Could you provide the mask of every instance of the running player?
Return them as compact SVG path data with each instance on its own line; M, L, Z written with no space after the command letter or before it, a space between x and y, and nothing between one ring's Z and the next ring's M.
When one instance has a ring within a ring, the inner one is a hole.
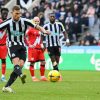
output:
M12 17L7 20L1 24L0 23L0 28L1 30L6 29L7 29L7 43L9 56L14 66L14 68L7 83L6 83L5 87L3 87L2 91L5 92L10 92L12 93L13 91L10 86L14 83L18 76L20 78L23 84L27 81L24 80L26 79L26 75L23 75L22 71L22 67L23 67L26 60L26 49L24 40L26 31L28 26L29 26L33 27L39 30L44 33L50 33L48 32L43 28L41 26L34 24L31 23L29 19L23 18L21 16L21 10L19 6L17 5L15 5L12 9Z

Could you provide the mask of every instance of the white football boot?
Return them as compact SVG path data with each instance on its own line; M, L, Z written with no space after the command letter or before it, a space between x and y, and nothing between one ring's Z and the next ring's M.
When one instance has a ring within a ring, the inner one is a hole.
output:
M3 87L2 90L4 92L14 93L14 91L9 87Z

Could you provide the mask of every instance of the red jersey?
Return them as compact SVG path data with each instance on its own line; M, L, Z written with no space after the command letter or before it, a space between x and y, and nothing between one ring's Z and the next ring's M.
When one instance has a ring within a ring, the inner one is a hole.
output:
M35 48L39 49L42 48L42 43L43 45L41 37L41 32L38 30L34 28L31 27L27 30L26 34L28 37L27 41L28 39L27 43L30 45L34 45L34 49Z
M0 45L6 44L6 40L7 36L6 33L1 40L0 38ZM0 30L0 35L1 37L4 31ZM0 23L2 23L3 22L0 18Z

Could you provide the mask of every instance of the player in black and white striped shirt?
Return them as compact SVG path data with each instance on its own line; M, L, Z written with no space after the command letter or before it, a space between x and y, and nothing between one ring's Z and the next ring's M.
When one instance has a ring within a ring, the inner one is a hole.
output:
M14 69L10 76L10 78L5 86L2 90L5 92L5 91L9 92L13 92L11 88L10 87L14 82L18 76L21 78L22 83L26 83L25 82L26 75L24 75L22 74L22 70L21 70L23 66L26 59L26 50L24 40L25 36L25 32L28 26L34 27L35 28L43 32L44 33L48 33L48 34L50 33L43 28L37 25L31 23L30 20L26 19L27 18L22 18L21 15L20 7L16 5L16 6L13 7L12 12L12 18L9 19L1 24L0 25L0 30L6 29L8 34L7 39L8 52L13 64L14 64Z
M45 37L46 45L48 52L49 55L51 59L54 71L55 70L60 70L58 68L59 60L61 53L61 52L60 49L61 51L60 42L59 36L62 32L64 35L67 43L69 43L69 38L68 40L67 33L66 34L65 29L62 23L60 22L56 22L55 19L56 21L55 16L55 14L54 13L50 13L49 16L49 18L50 22L44 25L44 27L45 29L50 31L51 33L51 34Z

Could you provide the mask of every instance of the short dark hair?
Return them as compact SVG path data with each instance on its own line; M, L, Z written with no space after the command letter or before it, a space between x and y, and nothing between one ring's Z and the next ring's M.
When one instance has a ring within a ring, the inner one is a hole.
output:
M20 10L20 6L19 5L15 5L12 9L12 11L16 10Z
M9 12L8 8L3 8L5 7L1 8L0 12L2 13L4 11L8 11Z

